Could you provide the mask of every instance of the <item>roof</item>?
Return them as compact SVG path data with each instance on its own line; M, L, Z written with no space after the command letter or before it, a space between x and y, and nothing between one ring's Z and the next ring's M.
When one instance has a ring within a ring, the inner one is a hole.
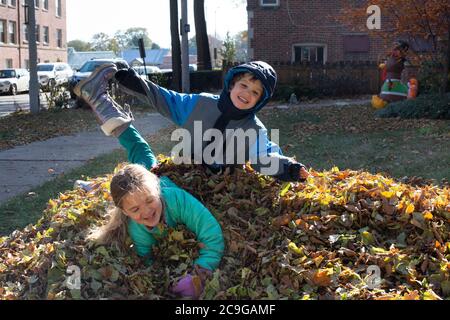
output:
M73 49L74 48L69 48L68 51L68 64L74 69L79 69L86 61L94 59L111 59L118 58L118 56L112 51L94 51L78 52Z
M148 49L145 51L146 55L145 60L146 64L151 65L161 65L163 62L164 57L170 54L170 49ZM140 53L138 49L128 49L130 50L125 50L120 53L119 55L130 64L133 60L138 59L140 59L137 61L141 61Z

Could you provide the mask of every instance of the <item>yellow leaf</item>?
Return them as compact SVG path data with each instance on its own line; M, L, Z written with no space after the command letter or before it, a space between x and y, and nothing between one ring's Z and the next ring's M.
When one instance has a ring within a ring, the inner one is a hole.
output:
M57 205L57 203L52 199L51 198L48 202L50 209L55 208Z
M423 214L424 219L427 220L432 220L433 216L431 212L427 211L424 211Z
M294 242L290 242L288 245L288 249L292 252L293 252L301 256L305 255L304 254L302 248L298 248L296 244Z
M314 275L312 279L313 283L318 286L323 286L325 287L330 285L332 281L331 277L330 276L332 273L332 269L319 269Z
M388 199L390 199L394 194L394 192L390 191L385 191L381 193L382 196Z
M415 208L414 204L409 204L406 209L406 213L409 214L413 213L415 209Z

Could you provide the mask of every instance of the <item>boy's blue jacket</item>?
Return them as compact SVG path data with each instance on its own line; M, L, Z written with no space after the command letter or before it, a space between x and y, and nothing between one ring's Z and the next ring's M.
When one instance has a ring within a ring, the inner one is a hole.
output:
M285 157L277 144L269 140L267 129L260 120L256 117L255 113L264 107L272 96L276 85L277 77L273 68L267 63L260 61L255 61L232 68L225 76L223 93L219 96L206 93L196 94L184 94L169 90L143 79L132 69L117 71L116 76L120 87L126 92L139 98L144 103L152 106L161 114L190 133L190 144L186 150L186 144L183 145L184 157L191 155L196 163L205 163L204 154L215 155L213 166L218 166L242 164L249 160L253 168L263 174L274 176L285 181L295 181L300 180L299 172L302 165L291 158ZM263 97L252 109L244 111L238 109L232 105L229 93L232 79L236 74L250 72L263 83L264 89ZM209 129L217 128L219 122L226 125L217 132L223 131L226 136L224 145L222 138L213 140L214 134ZM244 133L245 139L237 139L233 134L233 128L235 133ZM210 152L215 148L225 152ZM182 141L186 143L187 139L184 135Z

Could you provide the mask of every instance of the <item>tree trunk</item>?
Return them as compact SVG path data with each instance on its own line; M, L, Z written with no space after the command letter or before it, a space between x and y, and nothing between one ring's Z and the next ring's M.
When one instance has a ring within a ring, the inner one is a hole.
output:
M447 39L446 53L445 62L445 66L444 70L445 74L444 79L445 82L443 83L444 93L446 92L450 92L450 83L449 79L450 65L450 18L448 18Z
M173 76L171 88L176 91L181 91L181 52L179 32L178 15L178 0L170 0L170 15L171 35L172 57L172 76Z
M197 66L198 70L210 70L212 69L207 29L204 11L204 0L194 0L194 15L196 35L197 51Z

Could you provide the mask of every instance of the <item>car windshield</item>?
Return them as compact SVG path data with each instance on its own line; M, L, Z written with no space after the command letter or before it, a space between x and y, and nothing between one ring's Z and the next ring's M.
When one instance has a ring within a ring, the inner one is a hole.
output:
M102 65L108 62L102 61L88 61L83 65L79 71L80 72L93 72L97 67Z
M38 65L37 68L38 73L39 71L44 72L53 71L54 65L50 64L47 64L43 65Z
M2 79L8 78L12 78L16 77L16 72L13 70L0 70L0 78L4 78Z

